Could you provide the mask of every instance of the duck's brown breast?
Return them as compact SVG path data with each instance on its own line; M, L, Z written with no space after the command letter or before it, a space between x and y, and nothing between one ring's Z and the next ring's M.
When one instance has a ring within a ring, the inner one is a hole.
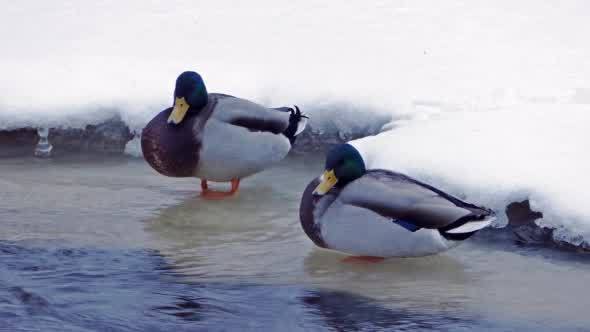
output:
M199 151L201 147L201 143L194 131L194 124L196 117L192 116L187 116L179 125L169 124L167 121L172 108L168 108L153 118L143 130L141 140L142 151L145 159L155 170L164 175L174 177L193 177L199 161Z
M314 220L314 210L316 206L318 198L314 197L313 191L317 186L320 182L318 179L314 179L313 181L308 184L302 195L300 206L300 219L301 225L303 229L306 234L312 241L316 245L322 248L327 248L327 247L321 235L321 230L319 229L319 225L316 224Z

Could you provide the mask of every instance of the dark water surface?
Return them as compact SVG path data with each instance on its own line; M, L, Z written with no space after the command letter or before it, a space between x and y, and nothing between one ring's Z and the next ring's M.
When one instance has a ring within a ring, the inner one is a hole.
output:
M157 175L140 160L122 158L65 157L47 161L31 159L0 159L0 331L355 331L476 330L497 331L520 330L588 330L590 326L587 310L590 306L589 277L590 261L586 256L518 246L499 236L484 234L442 255L411 259L391 259L379 264L358 265L342 263L343 255L316 249L301 231L298 219L298 195L311 178L321 171L321 160L315 159L291 158L271 170L244 181L239 197L219 202L202 201L198 196L198 181L191 179L169 179Z

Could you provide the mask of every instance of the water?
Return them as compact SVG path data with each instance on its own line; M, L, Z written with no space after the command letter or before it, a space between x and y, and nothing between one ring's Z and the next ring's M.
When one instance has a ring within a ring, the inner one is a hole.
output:
M341 262L343 255L315 248L300 229L298 218L298 198L307 181L320 172L322 160L313 156L290 158L274 168L244 181L239 196L225 201L202 201L198 195L198 181L193 179L172 179L159 176L139 159L61 156L50 160L26 159L3 159L0 165L0 221L0 330L85 331L199 331L285 331L468 330L473 329L499 331L519 329L554 330L583 330L589 328L586 309L590 304L585 277L590 271L588 256L517 246L497 232L485 233L444 254L425 258L391 259L379 264L350 264Z

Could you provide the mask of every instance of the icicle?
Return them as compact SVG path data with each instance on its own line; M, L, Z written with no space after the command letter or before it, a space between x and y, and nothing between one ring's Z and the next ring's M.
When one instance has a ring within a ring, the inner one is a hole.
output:
M35 149L34 153L36 157L42 158L46 158L51 157L51 153L52 149L53 148L48 139L49 131L49 129L40 127L37 131L38 137L39 135L39 140Z

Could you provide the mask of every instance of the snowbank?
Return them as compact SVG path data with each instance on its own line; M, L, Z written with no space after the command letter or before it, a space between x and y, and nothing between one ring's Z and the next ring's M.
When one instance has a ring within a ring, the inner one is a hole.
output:
M76 3L65 1L48 3L26 0L4 3L0 15L0 73L0 129L43 126L82 127L103 122L118 113L132 130L140 128L157 112L170 104L174 81L179 72L190 69L201 72L211 92L224 92L274 106L297 104L308 106L323 103L351 104L390 112L405 104L437 102L466 108L507 104L522 100L553 102L563 100L588 100L590 61L585 33L590 30L589 5L584 1L568 1L556 6L531 0L486 2L453 0L437 3L430 1L398 1L381 3L314 1L261 0L239 4L232 1L199 2L178 0L173 2L107 1Z
M500 109L483 109L479 111L461 111L433 113L428 116L400 124L395 129L375 136L357 140L353 144L361 150L371 168L389 168L404 172L456 194L468 200L489 206L501 212L511 203L530 200L532 210L542 212L543 217L535 222L539 225L557 229L553 235L556 241L565 241L579 246L584 241L590 244L590 171L590 132L587 127L590 122L590 105L558 104L549 105L537 104L522 104ZM499 220L505 225L506 218Z

